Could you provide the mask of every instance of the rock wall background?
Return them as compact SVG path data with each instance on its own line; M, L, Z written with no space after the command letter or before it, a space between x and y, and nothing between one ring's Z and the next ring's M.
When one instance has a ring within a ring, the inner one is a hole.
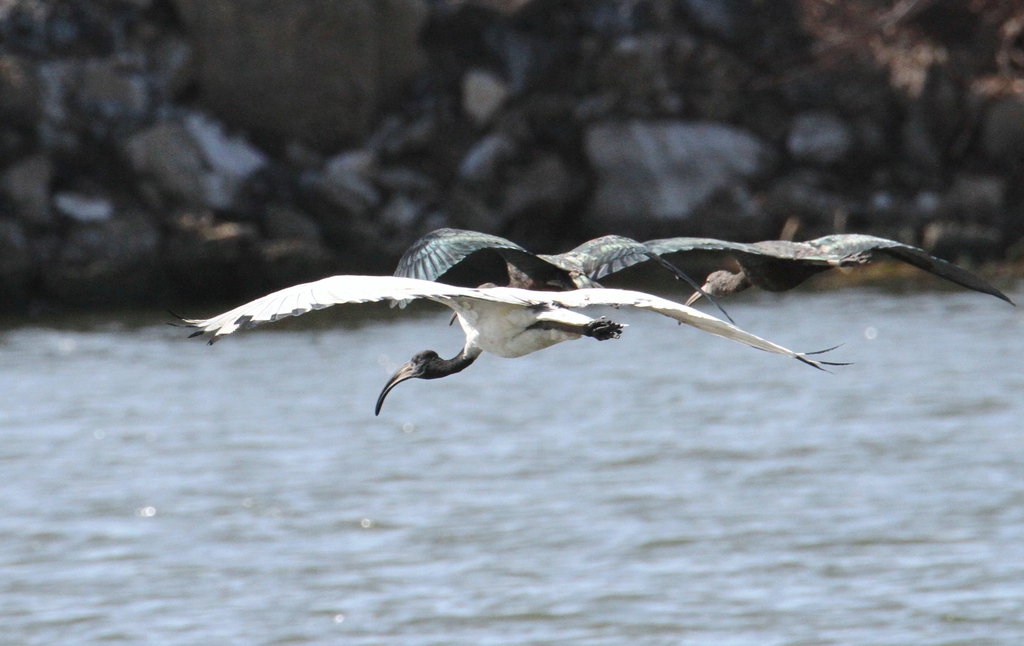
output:
M10 312L53 306L156 305L245 296L335 272L389 273L406 246L431 228L454 226L501 234L537 251L562 251L589 237L613 232L638 237L701 235L743 240L861 231L903 240L968 265L1024 258L1024 6L1015 0L530 0L0 0L0 310Z

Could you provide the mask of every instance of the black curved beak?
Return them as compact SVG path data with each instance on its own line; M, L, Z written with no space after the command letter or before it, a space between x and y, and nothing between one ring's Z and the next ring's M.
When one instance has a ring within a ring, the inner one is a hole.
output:
M419 377L421 373L419 367L411 361L405 364L398 369L389 380L383 389L378 398L375 409L375 416L378 416L382 408L383 402L392 389L404 381L414 378Z

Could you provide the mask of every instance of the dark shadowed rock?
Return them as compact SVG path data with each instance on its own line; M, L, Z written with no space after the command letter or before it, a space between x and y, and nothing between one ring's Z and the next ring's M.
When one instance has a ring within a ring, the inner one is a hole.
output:
M497 233L502 231L507 222L500 214L486 204L480 197L463 187L456 187L449 192L447 201L444 206L444 215L447 226L490 233Z
M41 115L41 94L40 81L35 67L26 58L4 54L0 56L0 117L8 124L16 123L31 126Z
M432 202L437 200L440 194L440 189L434 179L424 173L406 167L386 167L378 170L375 179L377 184L387 191L394 193L403 193L426 202Z
M514 219L531 213L538 213L550 216L556 216L564 210L570 201L579 197L582 192L579 178L574 177L560 157L549 154L540 157L524 168L514 170L506 181L502 196L501 211L505 218Z
M982 124L982 146L989 159L1001 163L1021 163L1024 159L1024 100L1020 97L1007 97L994 102L985 112Z
M206 202L204 183L205 169L200 148L180 122L163 121L137 133L126 142L125 153L132 167L141 179L154 182L160 191L175 200L188 205L201 206Z
M256 227L250 224L217 221L210 212L188 211L177 214L169 220L164 249L161 259L176 291L191 299L216 299L235 295L247 285L251 285L258 272L253 269L254 261L258 258L259 236Z
M816 232L820 231L843 230L846 219L853 213L859 210L857 202L842 194L828 188L825 176L819 172L808 170L791 174L775 182L765 197L763 207L765 214L776 221L782 222L789 218L796 218L803 226Z
M666 72L667 56L670 40L661 34L647 34L642 36L632 36L620 39L607 53L599 63L596 73L598 86L609 91L627 107L632 115L650 105L668 90L668 76Z
M10 307L24 307L31 298L31 282L39 263L34 253L24 228L20 223L9 219L0 218L0 306L10 311Z
M0 189L12 203L16 216L24 223L34 226L44 226L53 222L53 215L50 204L50 193L53 170L52 164L48 156L42 153L36 153L11 165L0 176Z
M85 62L82 66L76 94L77 104L88 113L107 119L138 120L145 116L149 108L150 101L148 85L142 75L123 66L113 59L103 59Z
M962 222L971 221L983 224L991 224L998 221L1006 206L1007 178L997 175L985 175L965 172L957 175L937 206L936 215L941 219L955 219Z
M142 214L130 214L103 221L71 226L55 258L44 266L42 272L43 289L47 296L59 302L80 305L91 304L118 305L131 303L152 302L155 271L159 262L160 234L155 222Z
M425 60L416 38L427 16L424 0L295 0L285 3L272 0L174 0L198 55L198 78L206 105L228 123L286 141L295 137L324 150L366 135L377 108L389 97L397 95L402 84L421 68Z
M157 101L169 101L186 90L195 80L197 62L195 58L193 49L185 38L175 33L164 34L151 50L152 67L149 71Z
M327 247L319 226L314 219L299 210L283 205L270 205L266 208L262 222L265 238L257 242L257 257L269 289L308 281L328 275L334 257Z
M285 205L273 204L266 207L263 219L263 226L266 238L273 240L300 240L314 246L323 246L323 238L319 227L313 218L299 210Z
M967 115L963 93L944 67L933 64L928 70L921 92L911 104L901 132L903 155L915 166L924 171L933 172L940 168L958 136L962 135L963 123Z
M993 257L1001 239L1001 233L997 227L987 226L972 222L956 222L939 220L927 224L922 234L922 247L936 256L955 262L968 264Z

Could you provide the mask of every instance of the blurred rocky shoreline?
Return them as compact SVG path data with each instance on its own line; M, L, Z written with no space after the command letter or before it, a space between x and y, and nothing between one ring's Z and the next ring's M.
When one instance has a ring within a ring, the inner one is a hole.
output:
M499 234L538 252L561 251L606 232L646 238L687 235L748 241L786 237L805 239L836 232L865 232L906 242L967 266L1020 266L1024 250L1024 8L1013 0L860 0L838 3L821 0L334 0L14 0L0 3L0 312L23 312L41 308L155 305L243 297L333 273L390 273L403 250L425 232L447 225Z

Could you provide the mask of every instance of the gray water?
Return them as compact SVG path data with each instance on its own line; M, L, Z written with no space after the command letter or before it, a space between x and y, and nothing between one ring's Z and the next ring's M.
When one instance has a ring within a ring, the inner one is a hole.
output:
M800 351L845 344L828 356L856 363L829 373L706 335L650 313L613 312L630 326L619 341L578 340L514 361L485 356L464 373L439 381L412 381L396 388L377 419L372 406L389 373L416 351L430 347L452 356L463 342L443 311L424 306L398 316L381 309L355 320L338 308L205 345L154 318L138 325L115 317L5 329L0 339L0 644L788 644L1022 644L1024 628L1024 311L980 294L951 292L898 295L853 289L733 300L729 311L744 328Z

